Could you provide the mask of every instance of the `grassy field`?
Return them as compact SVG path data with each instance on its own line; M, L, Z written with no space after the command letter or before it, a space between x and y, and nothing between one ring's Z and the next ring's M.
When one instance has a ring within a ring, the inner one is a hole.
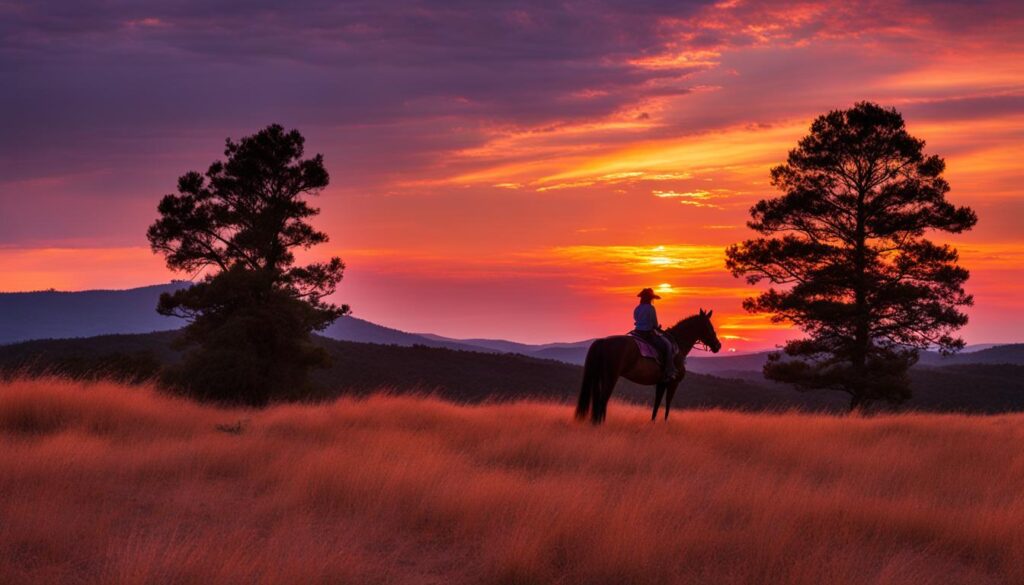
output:
M0 583L678 583L897 584L1024 583L1024 416L903 415L869 418L678 411L669 423L649 423L649 410L613 403L608 424L598 429L572 421L570 406L538 403L465 407L427 398L377 396L316 406L278 406L257 412L219 409L161 396L149 389L45 379L0 385Z

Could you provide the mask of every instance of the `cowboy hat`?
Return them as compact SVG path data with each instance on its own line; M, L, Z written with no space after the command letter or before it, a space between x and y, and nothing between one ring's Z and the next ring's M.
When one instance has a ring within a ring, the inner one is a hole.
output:
M641 298L656 299L661 299L661 297L656 294L652 288L645 288L636 295Z

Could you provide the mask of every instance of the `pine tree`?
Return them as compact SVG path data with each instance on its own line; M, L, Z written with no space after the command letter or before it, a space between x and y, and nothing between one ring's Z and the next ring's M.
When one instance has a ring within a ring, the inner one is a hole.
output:
M924 237L929 230L957 233L973 228L977 219L971 208L955 206L945 199L950 187L941 176L946 165L940 157L923 153L925 142L908 134L901 114L865 101L848 110L831 112L814 120L810 131L789 154L786 163L771 170L771 182L784 195L754 204L748 226L763 236L728 247L726 264L735 277L744 276L751 285L765 280L776 286L743 303L746 311L771 314L774 321L796 324L808 337L786 343L784 351L771 354L763 372L767 378L795 384L800 389L830 388L851 394L851 410L881 399L897 403L911 397L907 369L916 362L919 350L932 347L946 354L962 348L965 343L953 334L968 321L960 308L974 303L963 287L970 273L958 265L958 252L948 245L933 243Z
M158 206L160 217L147 232L152 249L164 255L169 269L190 273L207 272L201 282L189 288L161 296L157 310L162 314L188 318L182 345L193 348L168 379L202 397L260 405L275 397L299 396L306 389L309 368L326 363L326 352L312 344L310 332L322 329L349 310L323 300L334 292L345 267L338 257L325 262L296 267L294 251L326 242L329 236L311 227L306 220L318 213L303 197L317 194L330 182L321 154L304 160L304 139L296 129L286 133L280 125L271 125L254 135L226 143L225 160L212 163L206 173L189 172L178 179L178 193L164 196Z

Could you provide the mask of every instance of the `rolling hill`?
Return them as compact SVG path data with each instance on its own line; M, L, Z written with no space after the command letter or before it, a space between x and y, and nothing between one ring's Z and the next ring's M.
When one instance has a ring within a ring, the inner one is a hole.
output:
M0 293L0 345L32 340L77 338L104 335L132 334L174 330L186 325L182 319L159 315L155 310L160 294L189 286L189 282L177 281L172 283L124 290L96 290L71 292L45 291L14 293ZM348 341L409 346L418 345L466 350L503 352L508 350L438 336L414 334L383 326L352 316L347 316L338 320L321 333L325 336L342 341ZM529 353L529 346L523 345L523 353Z
M561 342L542 344L528 344L496 339L481 339L477 338L465 339L454 339L428 333L419 333L417 335L441 342L466 346L470 346L478 350L488 350L505 353L514 353L542 358L553 359L570 363L582 364L585 358L586 352L593 340L591 339L575 342Z
M332 359L332 366L314 372L316 391L306 398L313 400L329 399L342 395L360 395L385 389L400 393L431 393L460 403L529 398L568 402L576 400L582 375L581 368L570 364L515 354L469 351L435 347L386 345L339 341L319 336L316 341L327 349ZM111 377L139 381L154 374L162 364L175 363L181 355L171 348L177 332L159 332L149 334L117 335L55 340L39 340L0 346L0 376L9 377L54 374L87 379ZM676 406L770 407L779 404L777 396L786 394L773 389L762 396L756 383L692 374L686 379L686 392L677 396ZM653 390L623 381L616 390L617 397L628 401L650 402Z
M940 367L958 365L989 364L1024 365L1024 344L1005 344L1001 345L985 344L976 348L971 348L950 356L943 356L935 352L925 351L920 353L920 358L916 367ZM705 357L690 355L686 365L693 371L709 374L748 377L751 372L759 375L770 351L735 356Z
M406 346L343 342L319 336L317 340L332 356L332 367L314 372L315 391L303 398L310 400L325 400L344 395L364 395L384 388L397 393L430 393L449 400L469 403L528 398L570 403L577 397L582 374L580 366L515 354L458 350L418 345ZM162 365L175 362L181 355L171 348L176 332L160 332L150 334L118 335L58 340L40 340L0 346L0 375L7 377L53 373L86 379L115 378L138 382L154 375ZM963 364L947 366L914 368L911 373L914 396L904 407L911 410L992 413L1024 410L1024 366L1008 364ZM846 395L839 392L799 392L789 386L766 381L755 372L744 372L742 376L710 375L690 371L679 391L673 408L718 408L753 411L794 409L806 411L844 412L849 402ZM650 405L654 390L621 380L615 396L626 401Z
M160 294L188 286L185 282L174 282L169 284L122 290L97 290L74 292L44 291L16 293L0 293L0 345L35 339L89 337L98 335L119 333L124 334L172 330L182 327L185 323L180 319L159 315L155 310Z
M419 346L445 348L456 350L479 351L487 351L483 348L453 340L449 340L435 336L428 336L406 332L373 323L353 316L347 315L337 320L320 334L324 337L341 341L402 346L406 347Z
M189 282L178 281L170 283L124 290L97 290L70 292L48 291L13 293L0 293L0 345L32 340L89 337L101 335L132 334L174 330L186 325L183 319L159 315L155 310L160 294L189 286ZM471 349L475 346L460 343L454 340L442 341L382 326L351 316L347 316L333 323L323 334L329 337L341 340L409 346L420 345L458 349Z
M99 290L76 292L45 291L24 293L0 293L0 345L38 339L59 339L175 330L185 324L182 320L159 315L154 311L160 294L188 286L189 282L173 282L168 284L116 291ZM322 336L341 341L393 345L406 347L421 346L467 351L519 354L535 358L555 360L570 364L582 365L591 340L559 343L527 344L498 339L456 339L428 333L411 333L373 323L350 315L338 320L322 332ZM694 352L686 363L690 372L748 379L758 378L768 352L716 356ZM935 366L977 364L1024 364L1024 344L1000 345L984 344L971 347L956 356L944 357L928 352L922 353L920 366Z
M334 358L332 368L316 372L316 399L370 392L386 386L398 392L434 392L446 398L466 402L528 397L568 402L575 398L581 378L579 367L590 341L533 345L493 339L453 339L431 334L409 333L348 316L331 325L318 340ZM82 378L115 377L137 382L152 377L164 365L180 357L170 346L182 321L160 316L153 309L160 293L188 285L179 283L121 291L0 293L0 371L11 377L15 372L40 373L51 371ZM1024 343L981 348L946 358L926 352L912 374L915 397L906 405L913 409L939 411L996 412L1024 410ZM711 357L698 353L687 360L688 376L674 406L689 408L716 407L747 410L796 409L818 411L843 411L847 405L846 395L834 392L799 393L789 386L765 381L760 372L767 352ZM626 400L649 404L652 390L621 382L616 395Z

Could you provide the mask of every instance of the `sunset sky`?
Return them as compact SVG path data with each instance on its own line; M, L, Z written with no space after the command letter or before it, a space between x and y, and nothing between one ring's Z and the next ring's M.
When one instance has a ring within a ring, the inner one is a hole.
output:
M374 0L365 2L176 0L172 2L0 0L0 291L134 287L177 279L149 249L144 235L161 195L174 191L177 176L221 158L224 138L240 138L276 121L306 135L308 152L323 152L333 181L316 202L323 212L315 222L333 238L308 258L339 254L349 266L337 299L352 305L355 316L397 328L460 337L498 337L529 342L566 341L627 331L637 290L648 285L662 290L659 311L664 322L710 307L727 348L741 351L771 346L797 333L744 313L739 304L753 289L724 270L723 247L753 235L744 225L752 202L777 194L768 183L768 169L782 161L816 115L867 99L900 109L912 134L927 140L926 152L945 156L953 203L971 205L980 216L976 229L960 237L934 236L958 246L977 302L964 335L968 343L1024 341L1024 5L1019 0L834 2L660 1L499 2Z

